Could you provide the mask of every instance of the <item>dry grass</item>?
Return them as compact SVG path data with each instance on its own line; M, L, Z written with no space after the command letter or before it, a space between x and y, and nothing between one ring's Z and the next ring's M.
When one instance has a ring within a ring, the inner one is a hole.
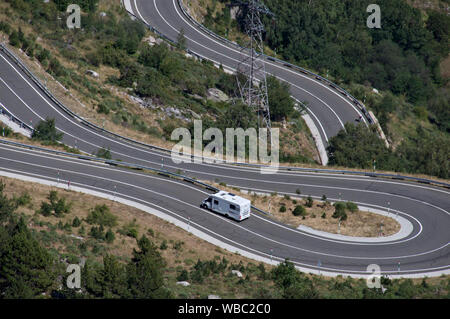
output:
M157 146L168 148L172 147L174 143L138 131L112 122L112 117L97 113L96 109L98 102L90 98L84 94L75 90L65 88L44 70L37 59L31 59L19 49L8 45L8 37L2 32L0 32L0 41L5 42L9 49L15 53L22 61L36 76L63 104L74 112L99 126L124 136ZM125 107L130 113L140 115L140 119L144 121L149 127L159 128L159 124L156 120L160 117L159 113L141 108L139 104L131 99L124 88L118 88L107 84L107 79L111 76L115 76L119 75L119 70L106 66L101 66L97 68L89 66L101 76L97 79L89 77L89 81L109 90L112 95L118 97L123 102ZM81 68L69 59L62 57L58 50L53 47L50 41L38 37L37 42L44 48L50 51L59 61L64 67L69 68L81 76L88 77L85 73L88 68ZM31 34L35 34L32 25L21 23L21 19L17 19L12 15L6 15L7 10L12 11L9 3L0 3L0 20L7 22L16 30L20 27L26 35ZM95 46L91 43L95 40L87 40L81 47L77 48L77 54L84 55ZM106 0L101 0L99 6L103 11L111 8L111 2ZM118 7L119 1L113 6Z
M253 193L244 192L239 189L229 187L225 187L215 183L216 187L239 195L252 201L252 205L263 210L270 212L276 220L296 228L302 225L318 230L336 234L338 233L338 220L332 217L334 211L334 207L321 201L315 201L311 208L305 207L307 214L304 219L300 216L294 216L292 213L297 205L305 205L306 200L299 197L286 198L275 194L265 196ZM383 236L388 236L397 233L400 229L400 225L392 218L364 211L351 212L347 211L348 217L346 221L341 222L340 234L348 236L361 237L376 237L380 236L380 224L383 224ZM282 206L286 207L286 212L279 212ZM326 214L326 218L321 217L324 212Z
M38 216L40 220L55 224L61 220L63 223L72 221L75 216L81 219L86 217L89 211L97 204L106 204L110 209L111 213L118 217L118 227L134 221L139 225L139 234L145 234L158 246L165 240L168 244L168 249L159 251L168 263L165 272L166 283L171 290L189 298L203 298L209 294L217 294L224 298L250 298L256 290L262 288L272 290L274 283L270 280L262 282L253 276L248 284L244 286L238 284L238 279L233 276L223 275L207 277L202 284L194 284L189 287L183 287L175 285L177 273L181 269L190 269L197 260L208 260L226 258L230 263L237 264L241 263L246 266L255 262L238 254L228 252L194 236L179 228L154 216L134 208L96 197L71 191L67 191L39 184L26 182L10 178L0 177L0 181L6 184L5 192L6 196L20 195L26 192L32 195L32 203L26 207L19 208L18 212L31 216L39 209L41 201L45 201L50 190L57 190L60 197L64 197L73 204L72 209L68 216L62 218ZM125 261L131 257L133 249L137 247L135 239L117 234L115 242L107 247L106 253L113 254ZM54 242L51 247L56 249L59 253L64 253L68 247L58 242ZM435 278L428 278L427 283L436 284L446 280L447 276ZM38 231L46 228L30 222L29 227ZM173 244L177 242L182 242L181 249L174 249ZM321 280L330 281L330 277L320 276ZM421 283L422 279L412 279L415 284ZM147 233L148 229L152 229L154 233L153 237ZM305 274L310 280L317 277L309 274ZM73 228L73 234L79 236L77 232L79 228ZM270 271L274 266L265 265L266 270ZM96 260L101 262L102 257L98 255ZM59 234L64 235L64 231L56 230ZM86 228L87 224L83 222Z
M444 79L450 79L450 54L447 58L442 61L440 66L441 70L441 74Z
M57 224L60 220L63 224L67 222L71 223L76 216L80 219L86 218L90 210L97 205L105 205L109 207L112 214L118 217L118 225L113 230L119 229L124 225L134 221L139 225L139 236L144 234L159 246L165 240L168 245L168 249L160 251L169 265L179 265L189 267L184 263L189 260L197 261L197 259L206 260L212 259L216 256L227 258L230 262L237 263L241 261L246 265L251 260L234 253L228 252L190 234L178 227L159 218L135 208L124 205L116 202L77 192L64 190L54 187L4 177L0 177L1 181L6 185L4 193L10 197L14 195L19 196L25 192L32 196L31 204L18 209L18 213L23 213L28 216L33 216L40 207L40 203L47 200L47 196L51 190L57 190L60 197L64 197L68 202L72 202L72 208L69 214L61 218L52 216L46 217L39 215L39 221ZM115 233L116 238L113 244L107 247L107 252L126 259L131 257L133 248L137 248L136 239ZM173 249L173 244L177 242L183 242L181 250ZM72 233L78 237L79 228L72 228ZM32 223L29 227L40 230L40 226ZM149 229L153 229L154 237L148 234ZM88 234L88 223L83 223ZM58 234L64 234L63 230L58 230ZM64 247L57 247L61 249L64 253ZM99 261L102 256L98 256Z

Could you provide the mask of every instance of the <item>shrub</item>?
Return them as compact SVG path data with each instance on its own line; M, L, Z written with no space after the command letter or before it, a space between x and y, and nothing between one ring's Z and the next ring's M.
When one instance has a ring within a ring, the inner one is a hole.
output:
M297 190L296 188L296 193L300 195L301 194L301 190L298 188Z
M102 113L108 115L110 113L110 109L104 104L106 103L100 103L97 108L97 112L100 113Z
M48 118L44 121L40 121L37 126L36 126L32 136L33 139L43 141L56 142L61 140L63 136L63 133L61 133L57 132L55 124L55 119L52 119Z
M168 247L166 239L165 241L164 239L160 246L161 251L162 250L166 250Z
M294 101L291 97L289 83L279 81L275 76L270 76L267 80L267 86L269 93L269 103L271 107L271 110L270 114L273 121L279 121L287 117L291 114L294 109Z
M16 198L17 197L13 197L13 199L15 202L17 206L24 206L29 204L30 202L31 204L31 196L26 192L24 193L22 193L20 197Z
M177 241L173 244L173 248L176 250L182 250L182 245L183 247L184 243L183 241Z
M45 216L50 216L53 212L56 217L60 217L64 214L65 214L69 213L72 205L71 203L66 203L66 202L65 198L58 198L58 193L55 191L50 191L50 192L47 198L48 198L49 202L42 202L41 205L40 210L37 212Z
M335 208L335 212L333 213L332 217L336 219L340 219L344 221L347 219L347 215L345 211L346 207L345 203L344 203L339 202L334 204Z
M286 207L285 206L281 206L279 210L279 211L283 213L286 212Z
M117 217L112 214L109 209L105 204L101 205L96 205L94 209L90 211L86 220L89 224L95 224L103 226L113 227L117 225Z
M178 276L177 275L177 280L180 281L185 281L189 280L189 275L187 271L188 270L182 270Z
M40 213L42 215L47 217L51 215L52 213L52 208L50 204L46 202L42 202L41 205L40 210L37 212Z
M314 203L314 202L311 196L308 196L307 200L306 201L306 206L308 207L312 207Z
M354 212L358 211L358 207L355 203L351 202L347 202L346 205L346 207L349 211Z
M112 159L112 156L109 148L100 148L95 155L100 158L108 159Z
M81 225L81 221L77 216L73 219L72 223L72 227L76 227L75 228L80 226Z
M325 219L326 218L326 214L324 211L321 216L322 219Z
M124 236L132 237L137 239L138 237L138 225L133 221L123 226L118 232Z
M105 239L107 243L113 243L115 239L115 236L111 229L109 229L106 233L105 235Z
M102 225L98 226L92 226L90 231L88 235L98 240L104 240L105 238L104 229Z
M11 34L9 40L10 45L14 46L15 47L19 47L20 45L20 41L17 31L14 30Z
M297 205L294 210L293 213L294 216L305 216L306 214L306 210L303 206L299 205Z

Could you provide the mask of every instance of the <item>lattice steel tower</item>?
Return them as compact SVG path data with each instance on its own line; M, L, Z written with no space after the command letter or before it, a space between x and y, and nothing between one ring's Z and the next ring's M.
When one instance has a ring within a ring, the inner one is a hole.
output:
M238 65L237 70L237 79L240 95L244 103L254 110L258 115L258 126L268 128L270 135L271 124L266 75L265 64L263 56L264 49L263 34L265 30L264 26L261 20L261 14L274 16L265 5L258 0L249 0L245 1L233 1L232 6L240 6L242 11L245 15L245 26L248 37L248 42L241 51L243 58Z

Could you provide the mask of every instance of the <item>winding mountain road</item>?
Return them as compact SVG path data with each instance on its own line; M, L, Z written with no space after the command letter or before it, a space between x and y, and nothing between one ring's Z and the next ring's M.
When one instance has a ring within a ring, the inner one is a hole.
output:
M199 203L209 194L204 189L182 181L137 171L21 147L0 143L0 175L51 183L64 188L69 180L71 187L104 194L147 207L149 212L171 221L176 221L177 225L215 244L265 262L277 262L288 258L303 270L328 274L367 275L367 265L378 264L384 274L392 276L434 276L450 273L450 192L446 188L397 180L388 180L358 175L346 174L299 172L283 170L273 175L261 175L260 169L220 164L188 164L174 165L168 153L121 139L86 125L66 112L47 95L10 57L0 50L0 104L23 122L34 124L47 117L55 117L58 130L64 133L64 143L91 154L101 147L110 147L113 159L157 169L164 169L202 180L218 181L247 190L296 196L296 190L300 188L302 193L319 199L325 194L331 201L350 200L360 205L390 212L395 219L396 213L413 224L412 232L398 239L369 242L354 240L333 239L285 226L261 214L254 214L250 219L238 223L199 208ZM179 14L175 1L133 1L133 6L141 17L169 36L176 37L178 28L184 28L191 47L206 55L208 50L222 63L237 56L235 50L227 48L192 28ZM352 121L359 114L345 99L315 82L274 66L270 71L299 86L299 98L309 98L311 108L326 130L325 136L333 136L341 127L340 122Z

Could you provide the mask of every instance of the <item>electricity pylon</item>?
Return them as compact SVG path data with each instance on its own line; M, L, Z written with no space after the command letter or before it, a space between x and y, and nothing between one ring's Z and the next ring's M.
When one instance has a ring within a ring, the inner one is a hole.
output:
M267 128L270 134L271 125L265 64L263 56L264 49L263 34L265 30L264 26L261 20L262 15L274 16L267 7L258 0L249 0L245 1L233 1L230 6L239 6L245 16L245 30L248 37L248 41L241 50L242 58L237 67L237 79L240 96L245 104L258 114L258 126Z

